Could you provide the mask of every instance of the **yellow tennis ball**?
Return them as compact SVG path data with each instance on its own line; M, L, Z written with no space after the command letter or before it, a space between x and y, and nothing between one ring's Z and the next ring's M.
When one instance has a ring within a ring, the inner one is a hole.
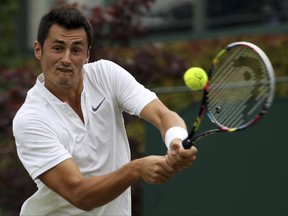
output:
M196 67L191 67L193 68L189 68L184 74L183 78L185 83L187 87L194 91L196 91L204 88L207 82L208 78L206 73L202 68Z

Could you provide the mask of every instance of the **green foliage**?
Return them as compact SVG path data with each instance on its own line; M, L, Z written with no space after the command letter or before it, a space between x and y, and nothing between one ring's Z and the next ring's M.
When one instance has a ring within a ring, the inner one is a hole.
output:
M18 1L16 0L3 0L5 1L1 1L0 14L0 36L1 40L0 47L0 53L1 59L0 66L7 62L8 58L15 54L15 51L17 47L16 45L15 34L15 27L14 23L15 21L14 19L16 14L18 10Z
M25 68L14 69L2 68L0 71L0 142L1 146L0 151L0 194L0 205L5 215L15 215L19 214L19 210L21 205L31 192L35 190L35 186L34 184L21 164L17 157L16 148L12 134L12 120L15 114L24 101L28 90L32 87L35 81L35 74L31 69Z
M90 10L91 18L90 16L90 21L94 31L94 38L95 38L90 58L93 62L96 58L95 54L105 46L119 46L121 47L130 45L132 39L140 35L142 35L144 30L140 23L135 21L137 20L134 18L148 11L152 5L155 0L121 0L107 8L95 7Z

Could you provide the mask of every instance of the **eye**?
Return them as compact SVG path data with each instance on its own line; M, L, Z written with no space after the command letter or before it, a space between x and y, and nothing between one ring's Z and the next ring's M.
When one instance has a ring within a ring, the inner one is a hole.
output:
M59 52L63 50L64 49L60 46L56 46L52 47L53 50L57 52Z
M74 48L73 47L72 52L77 54L82 52L82 49L80 48Z

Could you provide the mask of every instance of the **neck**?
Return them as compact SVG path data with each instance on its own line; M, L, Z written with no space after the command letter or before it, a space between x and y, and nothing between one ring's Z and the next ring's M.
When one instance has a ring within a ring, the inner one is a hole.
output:
M82 81L80 85L77 85L77 88L56 88L58 87L51 88L51 86L47 85L45 85L46 88L60 100L63 102L65 102L76 112L80 119L84 122L84 120L81 105L81 96L83 89L83 84Z

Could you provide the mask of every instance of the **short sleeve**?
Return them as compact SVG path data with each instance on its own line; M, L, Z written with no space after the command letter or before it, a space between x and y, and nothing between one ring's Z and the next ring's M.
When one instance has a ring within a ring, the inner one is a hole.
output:
M13 121L13 131L16 143L17 151L19 157L22 163L32 178L35 179L40 175L65 160L72 157L69 153L60 142L53 130L45 118L39 114L35 113L27 113L19 112L15 117Z
M99 81L98 85L101 86L114 95L121 110L126 112L132 115L139 115L143 108L149 103L157 98L155 93L146 88L135 79L130 73L120 66L108 60L102 60L86 65L86 70L90 72L89 76L95 76L94 79Z

